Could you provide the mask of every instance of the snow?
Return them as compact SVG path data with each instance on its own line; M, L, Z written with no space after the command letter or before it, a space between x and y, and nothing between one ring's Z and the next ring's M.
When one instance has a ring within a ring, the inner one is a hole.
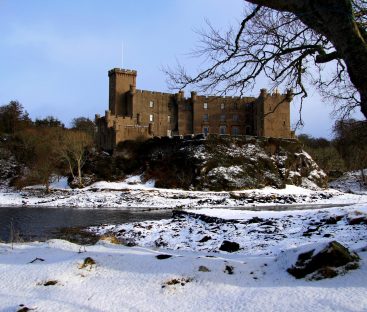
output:
M133 190L136 189L140 190L149 189L153 189L155 184L155 181L151 180L147 181L144 183L141 179L141 175L136 175L134 176L129 176L128 178L121 182L109 182L103 181L97 182L85 188L85 190L97 189L100 190L120 190L129 189Z
M348 172L346 173L342 176L334 181L330 182L330 187L334 188L340 191L364 195L362 194L367 194L367 185L363 185L360 183L361 177L361 171L355 171L353 172ZM367 175L367 169L364 169L364 174Z
M367 223L367 204L358 204L353 206L323 209L280 211L244 211L224 209L211 209L185 210L190 214L170 219L155 221L149 221L127 224L90 227L91 231L100 235L112 234L124 242L150 248L163 247L172 250L182 249L186 250L219 252L222 242L226 240L238 243L240 247L239 253L248 256L254 256L277 255L287 249L304 245L326 242L336 240L353 248L358 248L367 242L366 224L355 224L349 220L364 217ZM219 222L200 218L201 215L222 219ZM335 218L337 222L329 222Z
M154 188L154 181L143 182L139 176L132 176L120 183L100 182L80 190L67 189L62 182L53 186L54 190L49 196L35 188L20 192L3 190L0 194L1 206L18 205L58 207L63 206L83 207L148 208L186 208L181 215L170 219L94 227L89 229L105 238L95 245L82 246L61 240L10 244L0 243L0 311L16 311L25 307L39 311L269 311L367 311L367 224L357 220L367 220L367 194L343 193L337 190L312 190L289 185L284 189L269 188L232 192L197 192ZM317 281L297 280L285 271L294 264L299 254L313 249L319 250L332 240L336 240L360 255L360 268L334 278ZM240 249L232 253L221 251L220 246L225 239L239 244ZM134 247L111 244L107 239L112 235ZM82 266L87 256L94 260L95 264ZM159 260L156 256L162 254L172 256L166 259ZM302 209L306 204L312 204L313 209ZM331 209L319 207L324 204L332 205ZM245 209L262 209L262 211L238 210ZM291 210L282 211L270 210L276 208ZM51 281L56 284L46 286ZM350 205L337 207L342 204Z
M361 258L360 269L329 279L318 281L297 280L286 272L287 268L294 263L299 253L314 249L321 249L325 242L304 243L295 249L291 238L284 249L270 255L262 254L254 255L246 249L234 254L219 252L163 249L114 245L104 241L92 246L81 246L60 240L52 240L42 243L37 242L31 243L14 244L14 249L8 244L0 244L0 311L17 311L21 304L36 311L210 311L357 311L367 311L367 253L360 248L357 251ZM96 264L82 267L84 260L88 257L92 258ZM171 255L168 259L160 260L155 257L160 254ZM49 281L56 281L56 285L44 286ZM366 241L364 237L361 247L366 247Z
M351 204L361 202L367 202L367 192L362 194L344 193L334 189L321 190L320 188L309 189L288 184L285 189L276 189L269 187L261 189L226 192L202 191L186 191L175 189L162 189L154 187L154 181L142 181L141 176L131 176L120 182L113 182L101 181L81 189L69 189L64 178L57 183L51 185L51 194L44 194L44 187L36 186L18 191L7 188L0 188L0 206L7 207L11 206L64 207L129 209L192 208L217 207L230 207L249 208L263 206L271 206L305 204L320 205ZM239 168L233 167L233 172Z

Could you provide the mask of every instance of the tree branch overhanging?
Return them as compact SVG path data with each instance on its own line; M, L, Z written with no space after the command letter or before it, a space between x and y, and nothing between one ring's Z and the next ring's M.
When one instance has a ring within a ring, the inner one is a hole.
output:
M232 29L223 33L210 26L208 32L202 34L202 48L196 51L195 57L204 57L208 66L193 76L189 75L184 67L180 66L175 70L166 69L171 86L176 89L183 89L191 85L203 92L223 95L236 93L242 95L254 87L256 79L263 75L269 79L274 87L293 88L295 95L301 95L301 103L306 96L309 85L314 85L327 97L335 96L335 102L345 101L344 107L350 107L346 111L350 112L358 106L367 118L367 44L365 40L367 36L365 25L367 25L367 4L365 0L342 0L338 1L322 0L316 2L292 0L245 0L255 5L243 19L237 31ZM335 67L335 73L329 76L321 75L316 79L317 73L323 72L326 62ZM341 92L328 92L333 88ZM347 82L344 88L343 81Z

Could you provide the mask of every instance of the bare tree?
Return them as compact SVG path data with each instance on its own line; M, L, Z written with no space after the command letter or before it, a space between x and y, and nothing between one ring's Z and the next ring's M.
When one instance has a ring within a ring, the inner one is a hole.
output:
M82 175L82 168L85 162L86 158L86 152L87 148L91 146L93 142L92 136L83 131L68 130L64 133L60 150L60 154L62 158L66 160L68 164L70 172L73 178L75 178L74 169L77 169L77 174L79 187L83 186Z
M357 121L353 119L348 119L350 120L338 121L336 122L334 127L335 139L335 143L338 150L340 154L344 160L349 170L360 170L361 178L361 183L367 185L367 178L364 173L364 171L367 167L367 121Z
M302 100L307 96L308 83L317 86L323 96L332 98L337 104L337 112L343 117L347 118L355 108L359 108L367 119L367 34L366 30L367 14L367 0L247 0L246 14L238 28L222 32L215 29L209 24L209 30L201 33L201 47L195 52L195 56L204 57L208 66L193 75L189 74L182 65L173 70L169 68L166 70L171 86L181 89L194 84L200 91L223 94L238 92L242 95L254 86L256 79L263 75L272 81L274 87L281 86L293 89L294 94L301 97L301 112Z

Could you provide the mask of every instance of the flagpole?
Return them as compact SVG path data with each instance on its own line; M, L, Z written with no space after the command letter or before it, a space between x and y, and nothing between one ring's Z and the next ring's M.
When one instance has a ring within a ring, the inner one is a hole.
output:
M122 40L121 51L121 67L123 70L124 66L124 44Z

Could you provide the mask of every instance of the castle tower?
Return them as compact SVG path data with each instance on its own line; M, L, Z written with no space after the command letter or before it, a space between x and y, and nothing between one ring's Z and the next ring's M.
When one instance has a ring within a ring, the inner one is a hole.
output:
M113 115L126 116L132 116L133 112L131 90L135 90L136 86L136 81L137 71L133 70L128 70L124 69L114 68L108 72L109 80L109 109Z
M290 103L292 98L289 92L286 94L281 94L277 91L272 94L268 93L266 89L261 89L260 95L256 101L256 112L257 136L273 137L290 138L292 137L290 126Z

